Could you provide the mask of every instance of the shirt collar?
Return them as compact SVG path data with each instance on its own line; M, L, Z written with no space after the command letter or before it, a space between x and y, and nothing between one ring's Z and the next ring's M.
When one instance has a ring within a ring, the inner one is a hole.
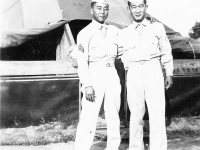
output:
M146 27L149 23L150 25L150 21L149 21L145 18L142 22L138 23L134 21L133 21L132 25L134 28L135 29L139 26L137 25L142 25Z
M100 30L101 30L103 25L104 26L107 28L107 24L106 23L102 24L93 19L92 22L92 24Z

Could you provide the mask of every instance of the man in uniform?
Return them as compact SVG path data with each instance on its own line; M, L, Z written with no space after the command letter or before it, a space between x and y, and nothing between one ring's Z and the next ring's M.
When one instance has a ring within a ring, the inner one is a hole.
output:
M107 150L118 150L120 143L120 121L118 113L120 108L120 101L121 87L119 78L116 70L114 64L115 59L117 55L117 45L115 45L113 39L115 39L118 33L118 29L115 27L104 23L108 15L109 10L109 6L107 0L92 0L91 5L91 13L93 18L91 23L79 32L77 39L77 44L78 52L77 50L78 73L80 81L82 85L82 89L81 90L83 94L82 101L82 108L80 116L80 120L78 124L77 130L74 150L89 150L92 144L96 128L96 125L99 112L101 106L104 99L104 105L105 115L107 126Z
M143 137L143 118L145 111L145 100L148 108L149 115L150 129L150 150L167 150L167 142L165 120L165 88L168 89L172 85L173 65L173 60L171 52L171 47L165 32L164 26L160 23L156 22L152 23L150 22L144 17L146 12L147 6L146 0L128 0L128 4L131 15L133 19L133 23L126 28L121 31L118 36L118 42L120 53L123 53L122 59L124 66L127 71L127 99L131 114L130 119L130 133L129 150L144 150ZM165 78L163 75L161 64L165 71Z

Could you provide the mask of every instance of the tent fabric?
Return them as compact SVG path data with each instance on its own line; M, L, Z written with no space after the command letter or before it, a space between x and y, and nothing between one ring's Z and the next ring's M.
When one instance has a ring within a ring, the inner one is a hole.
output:
M1 18L2 19L1 26L1 30L12 30L26 28L35 28L40 27L46 25L50 23L56 22L63 19L63 17L58 3L57 0L0 0L2 1Z
M49 23L58 22L58 21L63 19L63 17L58 3L57 0L21 0L23 10L24 22L24 28L34 28L43 26L49 24Z
M1 48L11 47L20 45L21 44L26 41L36 37L39 35L54 29L66 23L66 21L64 21L58 22L63 19L63 17L58 3L57 0L6 0L2 0L3 8L2 6L1 15L2 19L1 26Z
M173 50L174 51L178 51L186 53L194 53L194 56L195 54L200 55L200 42L196 40L191 38L185 37L178 35L168 35L168 38L170 42L171 46Z
M1 30L5 30L18 29L24 28L24 21L23 14L22 5L20 0L3 0L2 2L1 13Z
M42 34L46 33L63 25L67 23L65 20L61 20L60 22L50 24L40 28L23 29L21 29L13 31L3 31L1 34L1 48L12 47L17 46L29 40L37 37Z

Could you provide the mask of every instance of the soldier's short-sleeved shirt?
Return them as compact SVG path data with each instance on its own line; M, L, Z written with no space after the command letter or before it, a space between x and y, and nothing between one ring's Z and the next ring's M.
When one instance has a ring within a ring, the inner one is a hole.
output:
M80 31L77 37L77 45L78 49L77 53L78 69L79 78L81 82L85 87L92 86L92 84L90 80L90 74L89 65L90 63L103 61L108 62L114 62L115 59L117 55L117 46L114 42L119 31L119 29L114 26L105 24L103 25L106 29L106 33L105 38L102 34L102 24L98 23L97 21L93 20L90 24Z
M173 75L173 60L171 52L171 46L167 37L163 24L156 22L152 23L144 18L143 22L138 25L138 23L134 22L126 28L125 28L120 31L116 42L119 47L119 54L122 55L121 58L124 64L125 69L129 68L132 62L147 61L155 58L160 59L163 66L165 70L166 74L170 76ZM139 35L137 30L138 26L142 26L142 30L141 35Z

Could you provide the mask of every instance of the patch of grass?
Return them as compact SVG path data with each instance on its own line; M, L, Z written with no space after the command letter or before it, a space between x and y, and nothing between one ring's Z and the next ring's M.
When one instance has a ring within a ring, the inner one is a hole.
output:
M1 129L1 136L0 141L1 145L35 145L33 146L40 145L44 145L52 143L66 143L69 141L74 141L76 137L76 133L77 121L76 123L75 121L73 125L65 125L67 124L60 121L56 121L58 122L54 122L44 123L38 126L31 126L24 128L13 128ZM172 139L176 138L189 137L200 136L200 115L199 117L195 117L175 118L171 119L171 122L169 126L167 126L167 134L168 138ZM94 139L94 141L105 141L107 140L107 136L102 134L96 133ZM149 122L145 120L144 125L144 130L145 132L149 132Z
M174 118L171 120L171 124L167 127L167 134L168 138L172 138L189 137L193 137L200 136L200 116L198 117L186 117L178 118Z
M189 130L187 129L183 129L183 130L169 131L167 133L167 137L170 139L180 138L185 137L199 137L200 135L200 131Z
M166 120L167 122L166 127L167 125L167 137L170 139L172 139L184 137L200 137L200 116L194 117L188 116L190 117L183 117L173 118L170 120ZM143 125L144 132L148 132L149 134L149 120L145 120L144 123L144 127Z
M1 145L45 145L51 143L60 143L64 142L73 141L75 140L75 134L76 132L75 125L69 126L66 128L64 123L58 122L49 122L51 123L46 123L39 126L32 126L25 128L15 128L1 129L1 137L0 141Z
M48 123L45 123L38 126L31 126L24 128L13 128L1 129L1 136L0 143L5 146L8 145L21 145L25 146L32 145L36 146L41 145L46 145L52 143L66 143L69 141L75 141L77 123L74 123L76 124L70 126L66 126L66 124L61 122L52 122ZM94 141L105 141L107 140L107 136L96 133L94 139Z

